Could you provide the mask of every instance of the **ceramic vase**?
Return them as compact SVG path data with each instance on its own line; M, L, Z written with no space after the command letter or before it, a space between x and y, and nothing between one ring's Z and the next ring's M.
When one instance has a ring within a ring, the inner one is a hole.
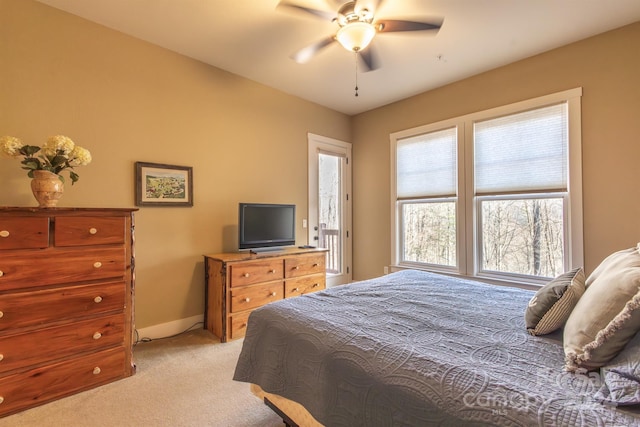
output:
M39 207L47 208L56 206L64 191L64 185L57 174L43 170L35 170L33 173L34 177L31 182L31 188L34 195L39 204Z

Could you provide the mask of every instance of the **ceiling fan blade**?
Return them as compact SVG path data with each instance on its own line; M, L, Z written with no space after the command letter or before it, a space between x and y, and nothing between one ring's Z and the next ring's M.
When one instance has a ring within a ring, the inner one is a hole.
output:
M387 20L385 19L376 21L374 24L379 32L394 32L413 31L438 30L442 27L443 20L441 17L430 22L422 22L398 20Z
M358 56L359 56L364 67L363 71L367 72L368 71L372 71L380 68L380 63L379 56L373 45L371 45L362 51L358 52Z
M292 59L299 63L306 63L322 49L336 41L334 36L329 36L310 45L303 48L291 55Z
M336 17L335 12L320 10L311 8L287 1L280 1L276 7L279 8L296 11L302 12L331 21Z

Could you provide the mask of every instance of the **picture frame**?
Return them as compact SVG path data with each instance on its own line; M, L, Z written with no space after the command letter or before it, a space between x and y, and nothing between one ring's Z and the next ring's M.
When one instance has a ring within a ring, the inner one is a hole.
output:
M143 162L135 162L135 174L136 206L190 207L193 206L193 174L192 167Z

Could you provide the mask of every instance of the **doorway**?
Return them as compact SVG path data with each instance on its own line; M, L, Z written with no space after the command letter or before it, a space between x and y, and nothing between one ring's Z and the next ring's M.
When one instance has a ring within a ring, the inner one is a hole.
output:
M308 238L311 245L327 249L327 287L348 283L352 280L351 263L352 256L351 229L351 144L337 140L308 133L309 159L308 163L309 177L309 209Z

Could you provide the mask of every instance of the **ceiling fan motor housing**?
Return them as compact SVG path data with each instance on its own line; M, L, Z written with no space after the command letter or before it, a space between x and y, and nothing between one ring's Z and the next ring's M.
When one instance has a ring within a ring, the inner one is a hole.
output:
M337 16L334 20L342 27L349 24L356 22L362 22L370 24L373 20L373 14L369 10L365 8L361 8L358 10L356 10L356 1L349 1L341 6L339 10Z

